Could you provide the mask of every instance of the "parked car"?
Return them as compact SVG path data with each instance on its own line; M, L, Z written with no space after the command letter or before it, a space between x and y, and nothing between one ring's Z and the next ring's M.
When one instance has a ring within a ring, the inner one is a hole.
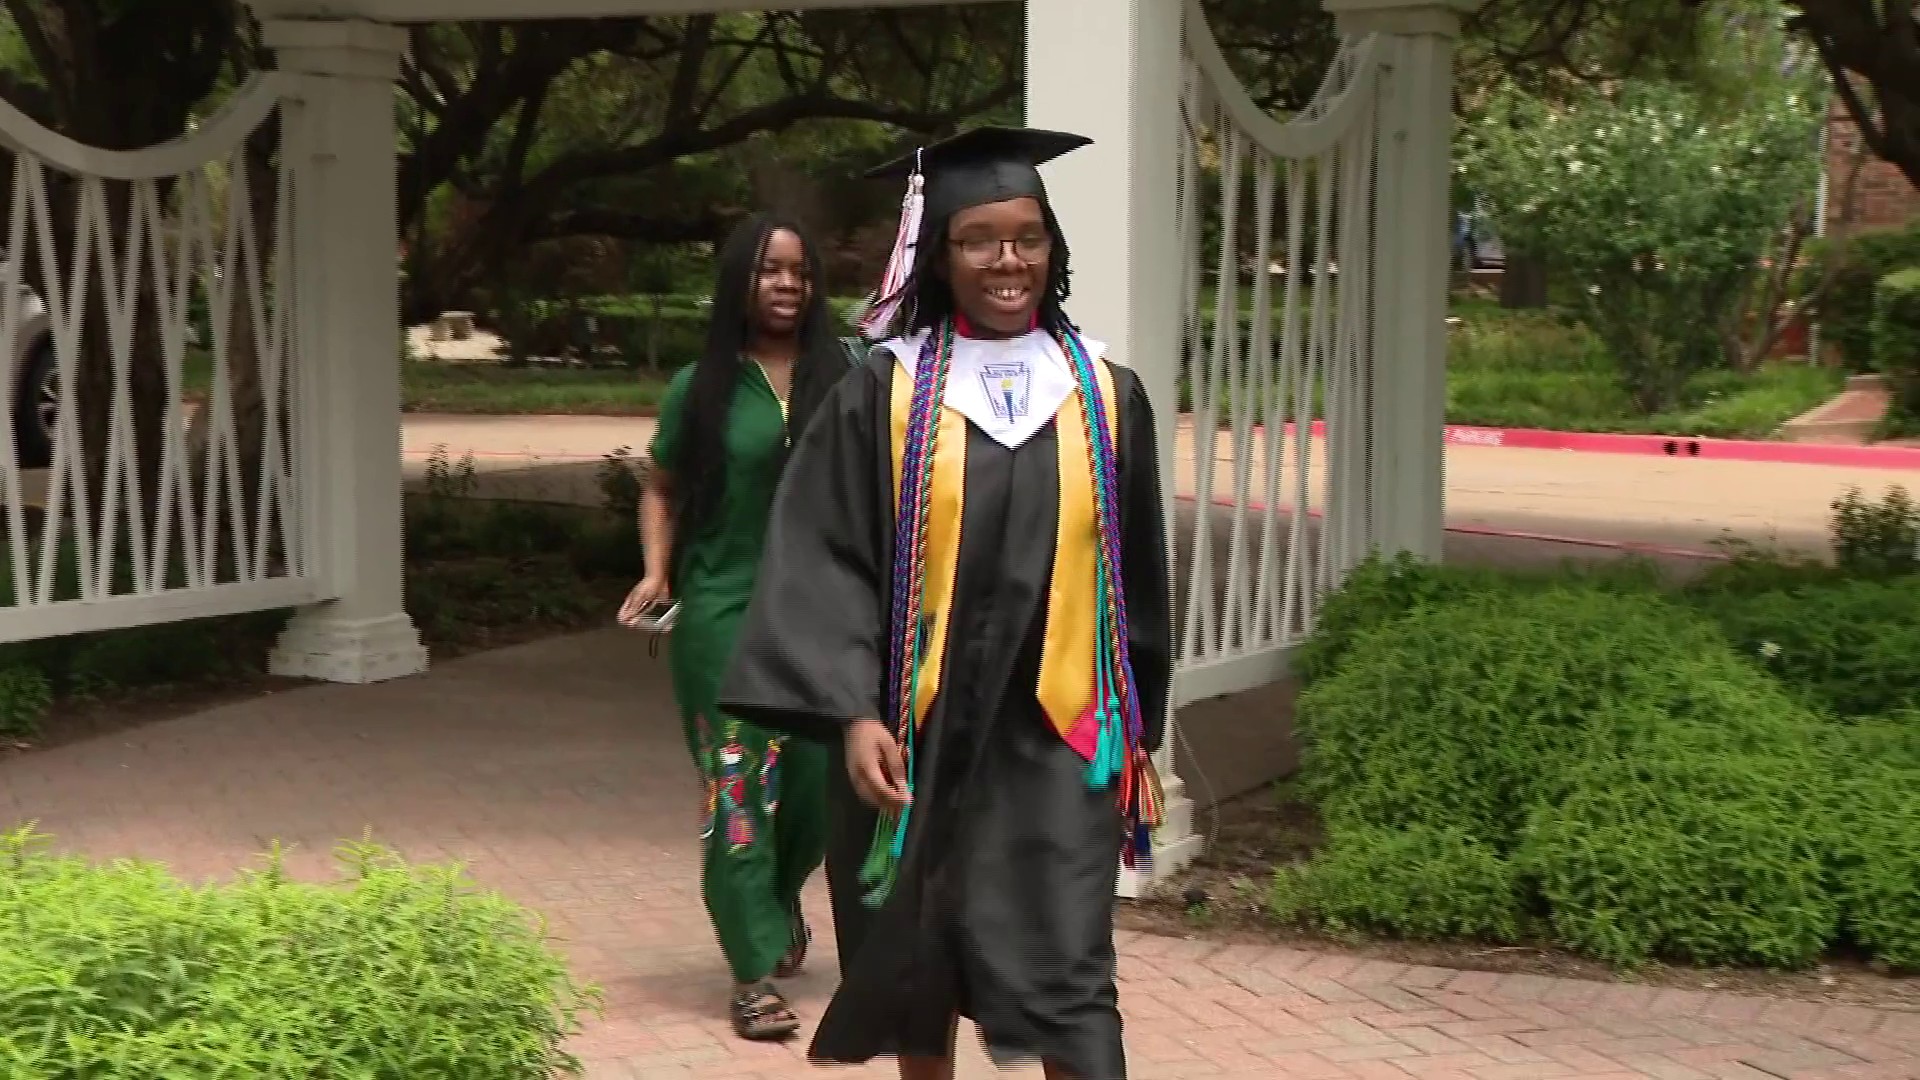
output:
M57 418L56 359L51 336L51 319L43 299L23 280L18 285L15 337L8 345L10 403L18 465L29 470L48 467L52 457L53 426ZM5 255L0 253L0 280L4 279L7 267Z

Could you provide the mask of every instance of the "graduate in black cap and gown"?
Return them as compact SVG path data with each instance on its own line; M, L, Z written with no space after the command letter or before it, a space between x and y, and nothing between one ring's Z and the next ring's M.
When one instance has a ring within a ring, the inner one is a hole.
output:
M1169 571L1153 415L1138 379L1067 319L1068 250L1036 166L1089 142L1075 134L981 127L871 173L906 178L910 186L894 256L864 326L881 344L837 386L795 446L774 506L760 575L720 697L722 708L766 727L829 742L849 780L830 789L828 868L843 981L820 1023L809 1054L818 1063L855 1063L895 1054L904 1080L951 1077L956 1017L972 1018L997 1062L1040 1060L1053 1080L1125 1080L1111 924L1118 868L1147 858L1161 802L1151 755L1161 738L1172 664Z

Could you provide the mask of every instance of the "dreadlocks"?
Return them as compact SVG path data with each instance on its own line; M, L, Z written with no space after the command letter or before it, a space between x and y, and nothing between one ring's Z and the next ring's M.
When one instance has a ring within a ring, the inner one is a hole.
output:
M932 328L956 312L944 260L949 246L944 239L952 221L950 217L925 222L919 236L912 273L902 289L909 297L900 318L903 333ZM1069 249L1052 206L1041 200L1043 219L1052 241L1047 278L1039 309L1040 326L1053 334L1071 326L1063 307L1070 294Z

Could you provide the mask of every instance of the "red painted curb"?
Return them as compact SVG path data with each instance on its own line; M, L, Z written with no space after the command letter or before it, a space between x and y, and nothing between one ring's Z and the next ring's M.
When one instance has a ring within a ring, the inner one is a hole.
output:
M1543 429L1505 428L1447 424L1443 437L1448 444L1459 445L1674 457L1684 459L1729 460L1920 471L1920 446L1859 446L1791 443L1678 436L1569 432ZM1314 421L1310 429L1314 437L1324 437L1324 421ZM1295 425L1287 424L1287 433L1292 435Z
M1447 425L1444 439L1452 444L1574 451L1579 452L1648 455L1668 457L1849 467L1920 470L1920 447L1830 445L1652 435L1565 432L1539 429L1516 429Z

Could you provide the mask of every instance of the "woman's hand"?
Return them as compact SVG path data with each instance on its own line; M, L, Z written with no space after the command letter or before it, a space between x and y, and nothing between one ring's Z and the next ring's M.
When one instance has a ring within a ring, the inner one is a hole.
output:
M905 764L901 749L893 735L883 723L873 720L856 720L848 726L845 736L846 763L849 776L857 795L867 804L879 809L898 811L912 801L908 791Z
M647 575L631 590L616 616L618 622L630 628L636 628L640 615L656 604L670 599L670 588L664 576Z

